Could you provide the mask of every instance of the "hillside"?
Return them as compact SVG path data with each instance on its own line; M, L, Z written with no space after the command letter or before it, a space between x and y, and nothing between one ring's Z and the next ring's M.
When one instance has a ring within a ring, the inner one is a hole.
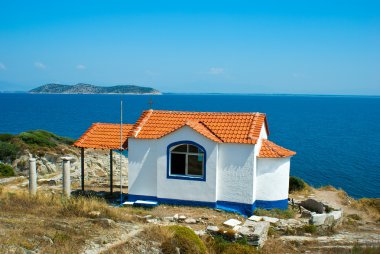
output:
M123 85L107 87L97 86L91 84L87 84L81 83L74 85L69 85L57 84L51 83L53 84L47 84L33 89L29 91L29 93L38 94L160 94L160 92L154 88L137 86L133 85Z
M119 192L109 195L109 151L85 149L85 193L80 192L80 150L72 146L73 141L42 130L24 132L16 135L0 134L0 234L0 253L164 253L194 253L227 254L245 253L260 254L301 253L380 253L380 199L353 199L342 190L338 190L330 186L316 189L308 185L300 179L292 177L290 181L290 196L296 205L290 202L287 210L268 210L256 209L254 218L249 219L238 214L209 208L181 206L162 205L149 209L131 206L119 206ZM337 212L341 217L337 219L332 215L320 225L311 224L312 212L296 204L307 199L315 199L322 203L326 212ZM60 158L64 155L72 157L71 175L72 199L62 199L62 162ZM37 159L38 181L38 195L33 197L28 196L28 160L31 155ZM252 246L259 225L267 225L267 231L260 236L265 243L259 250ZM123 192L127 193L128 179L128 159L123 157ZM241 226L230 228L223 223L231 218L241 222ZM114 188L120 186L119 177L119 167L114 167ZM118 166L119 156L114 153L114 164Z

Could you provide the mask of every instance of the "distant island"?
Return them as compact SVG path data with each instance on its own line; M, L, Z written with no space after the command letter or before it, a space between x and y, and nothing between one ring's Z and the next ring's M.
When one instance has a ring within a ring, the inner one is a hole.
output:
M91 85L93 84L87 84L81 83L74 85L67 85L51 83L51 84L42 85L29 91L29 93L36 94L162 94L158 90L148 87L144 87L132 85L122 85L106 87Z

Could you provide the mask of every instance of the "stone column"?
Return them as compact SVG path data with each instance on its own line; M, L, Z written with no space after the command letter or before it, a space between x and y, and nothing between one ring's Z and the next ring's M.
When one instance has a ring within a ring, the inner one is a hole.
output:
M34 158L30 158L29 161L29 193L32 195L36 195L37 189L37 180L36 163L36 159Z
M71 193L70 170L71 168L70 163L71 157L61 157L63 166L63 195L70 197Z

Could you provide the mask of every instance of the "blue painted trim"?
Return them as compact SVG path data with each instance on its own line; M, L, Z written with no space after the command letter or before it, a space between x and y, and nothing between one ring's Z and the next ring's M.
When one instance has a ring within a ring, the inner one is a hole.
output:
M260 200L256 200L254 204L255 206L255 207L259 208L268 209L268 210L277 208L278 209L284 209L282 210L288 209L288 199L285 199L281 200L270 201Z
M138 195L132 194L128 194L128 201L132 201L133 202L138 200L153 201L157 201L157 197L153 196Z
M186 140L182 141L179 141L172 143L167 146L167 179L187 180L196 181L206 181L206 160L207 156L205 148L199 144L192 141ZM203 167L204 170L203 175L202 177L189 176L171 175L170 174L170 148L177 145L181 145L179 144L190 144L195 146L202 150L204 154Z
M246 216L251 216L256 208L271 209L288 209L288 199L272 201L257 200L252 204L241 203L235 202L225 201L207 202L203 201L187 200L174 199L162 198L158 198L154 196L148 196L140 195L128 194L128 201L144 200L147 201L156 201L162 204L166 204L184 206L193 206L202 207L217 208L225 211L232 212L236 212Z
M217 201L217 208L227 211L240 213L240 214L249 216L253 214L254 206L254 204L239 203L235 202L225 201Z

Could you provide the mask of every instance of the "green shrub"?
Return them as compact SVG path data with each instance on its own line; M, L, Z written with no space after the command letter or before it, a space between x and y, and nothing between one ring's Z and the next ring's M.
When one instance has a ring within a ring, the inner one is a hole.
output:
M179 248L181 253L188 254L195 254L199 253L201 254L206 253L206 248L204 244L200 238L190 229L186 227L176 225L168 227L173 233L173 237L170 238L162 243L161 248L163 253L176 253L176 248Z
M15 145L11 143L7 143L2 141L0 141L0 161L14 160L15 159L17 155L18 149Z
M69 145L73 144L74 140L69 138L61 137L47 131L41 130L36 130L32 131L29 131L21 133L18 136L21 140L27 144L34 145L36 145L44 147L56 147L58 142L64 143Z
M9 134L0 134L0 141L5 142L10 142L14 136L15 135Z
M15 173L12 167L8 165L1 163L0 164L0 177L6 177L15 176Z
M256 210L255 208L254 214L258 216L265 216L274 217L282 219L287 219L294 218L295 214L295 211L291 209L281 210L283 209L273 209L269 210L258 208Z
M295 191L299 191L304 189L306 186L305 182L300 178L298 177L291 176L289 180L289 192L291 193Z
M304 224L303 229L306 233L310 233L313 234L317 232L317 227L315 225L307 224L309 225L305 225Z
M253 254L258 252L251 246L247 244L246 239L241 241L233 242L228 241L226 240L221 236L215 236L214 238L210 237L208 237L204 239L210 253L234 254Z

